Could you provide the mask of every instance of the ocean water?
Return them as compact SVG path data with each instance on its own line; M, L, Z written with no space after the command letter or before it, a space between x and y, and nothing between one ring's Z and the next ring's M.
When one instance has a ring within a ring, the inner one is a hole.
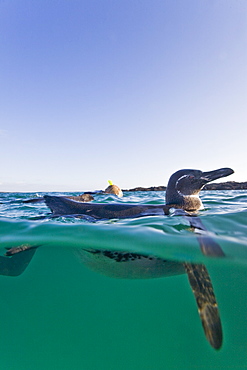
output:
M22 203L27 199L37 197L44 194L0 193L0 255L3 261L12 259L4 256L7 249L23 245L38 246L30 262L24 272L18 276L0 275L1 288L0 293L0 345L1 349L0 368L7 370L60 369L111 370L216 369L247 369L247 191L204 191L201 195L205 208L200 214L200 219L225 253L224 259L202 256L196 235L190 230L188 222L184 217L175 215L146 217L124 220L108 220L97 221L66 217L51 218L44 203ZM222 348L217 351L211 348L204 335L193 294L186 274L150 279L118 279L102 275L88 268L78 257L78 252L84 248L124 251L154 256L179 262L205 263L211 277L220 310L224 336ZM120 202L162 204L166 195L162 192L126 192ZM117 200L113 196L97 194L95 202L113 202ZM73 196L78 193L66 193Z

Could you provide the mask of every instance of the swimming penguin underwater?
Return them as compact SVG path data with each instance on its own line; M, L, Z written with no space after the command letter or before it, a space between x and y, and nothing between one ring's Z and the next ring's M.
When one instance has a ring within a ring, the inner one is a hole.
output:
M191 227L200 232L197 236L203 255L222 257L224 253L219 245L209 236L199 217L194 213L203 208L202 202L199 197L199 193L203 186L209 182L232 174L233 170L229 168L224 168L213 171L205 172L197 170L180 170L173 174L169 180L166 192L166 205L143 205L110 203L82 203L62 197L52 196L44 196L46 205L51 209L53 216L68 215L91 217L95 219L119 219L158 215L169 215L169 211L173 208L190 222ZM83 249L78 252L83 261L95 270L110 276L124 278L154 278L187 273L191 287L195 297L205 334L212 347L216 349L220 348L222 344L222 328L212 284L205 265L186 262L167 261L154 256L149 256L135 253L93 249ZM10 256L15 252L15 247L6 254ZM25 250L23 254L29 251Z

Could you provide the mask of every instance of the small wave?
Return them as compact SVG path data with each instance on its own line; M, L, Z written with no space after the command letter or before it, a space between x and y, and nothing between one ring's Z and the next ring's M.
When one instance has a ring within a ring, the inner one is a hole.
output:
M27 204L19 201L31 198L29 194L11 194L4 194L3 202L0 206L0 236L3 255L5 248L25 243L32 245L39 244L45 247L70 248L92 248L124 251L128 250L136 253L151 254L161 258L173 259L179 261L192 261L200 263L212 263L212 259L201 254L196 234L192 232L187 220L183 217L154 216L123 220L109 220L97 221L86 218L80 219L72 217L63 217L53 218L49 217L49 211L44 202ZM202 197L206 209L200 212L200 216L207 229L212 233L213 237L222 248L229 259L234 263L247 263L247 237L246 216L247 192L225 191L221 192L204 192ZM164 203L164 192L135 192L125 194L119 202L124 202L158 204ZM97 194L97 201L110 203L114 197L103 194ZM220 260L213 263L225 263ZM42 192L37 195L43 197Z

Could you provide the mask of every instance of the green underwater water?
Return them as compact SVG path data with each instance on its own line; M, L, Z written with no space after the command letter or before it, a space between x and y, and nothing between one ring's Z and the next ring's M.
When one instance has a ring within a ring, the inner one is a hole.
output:
M0 275L1 288L0 315L1 326L0 337L1 356L0 369L58 369L113 370L188 369L199 368L212 369L247 368L247 213L247 192L243 191L201 192L205 210L200 212L201 219L225 252L226 257L221 259L202 256L196 237L189 229L186 220L180 216L158 217L146 217L130 220L93 222L63 217L55 219L41 217L50 213L43 203L25 204L21 202L36 194L1 194L0 205L0 255L4 256L6 248L23 244L40 245L27 268L20 276L14 277ZM103 248L146 253L178 261L191 261L205 264L210 274L219 306L223 328L223 347L218 351L212 349L205 338L195 302L186 274L156 279L116 279L107 277L90 270L79 261L74 250L86 247ZM163 203L164 192L126 193L120 202ZM113 198L99 195L96 201L108 202L117 201Z

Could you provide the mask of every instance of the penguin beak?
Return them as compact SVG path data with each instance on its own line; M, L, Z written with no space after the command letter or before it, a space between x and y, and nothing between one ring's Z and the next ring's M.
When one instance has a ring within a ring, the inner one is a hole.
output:
M202 173L200 178L202 178L200 179L206 182L204 183L207 183L220 178L228 176L234 173L234 171L230 168L223 168L212 171Z

